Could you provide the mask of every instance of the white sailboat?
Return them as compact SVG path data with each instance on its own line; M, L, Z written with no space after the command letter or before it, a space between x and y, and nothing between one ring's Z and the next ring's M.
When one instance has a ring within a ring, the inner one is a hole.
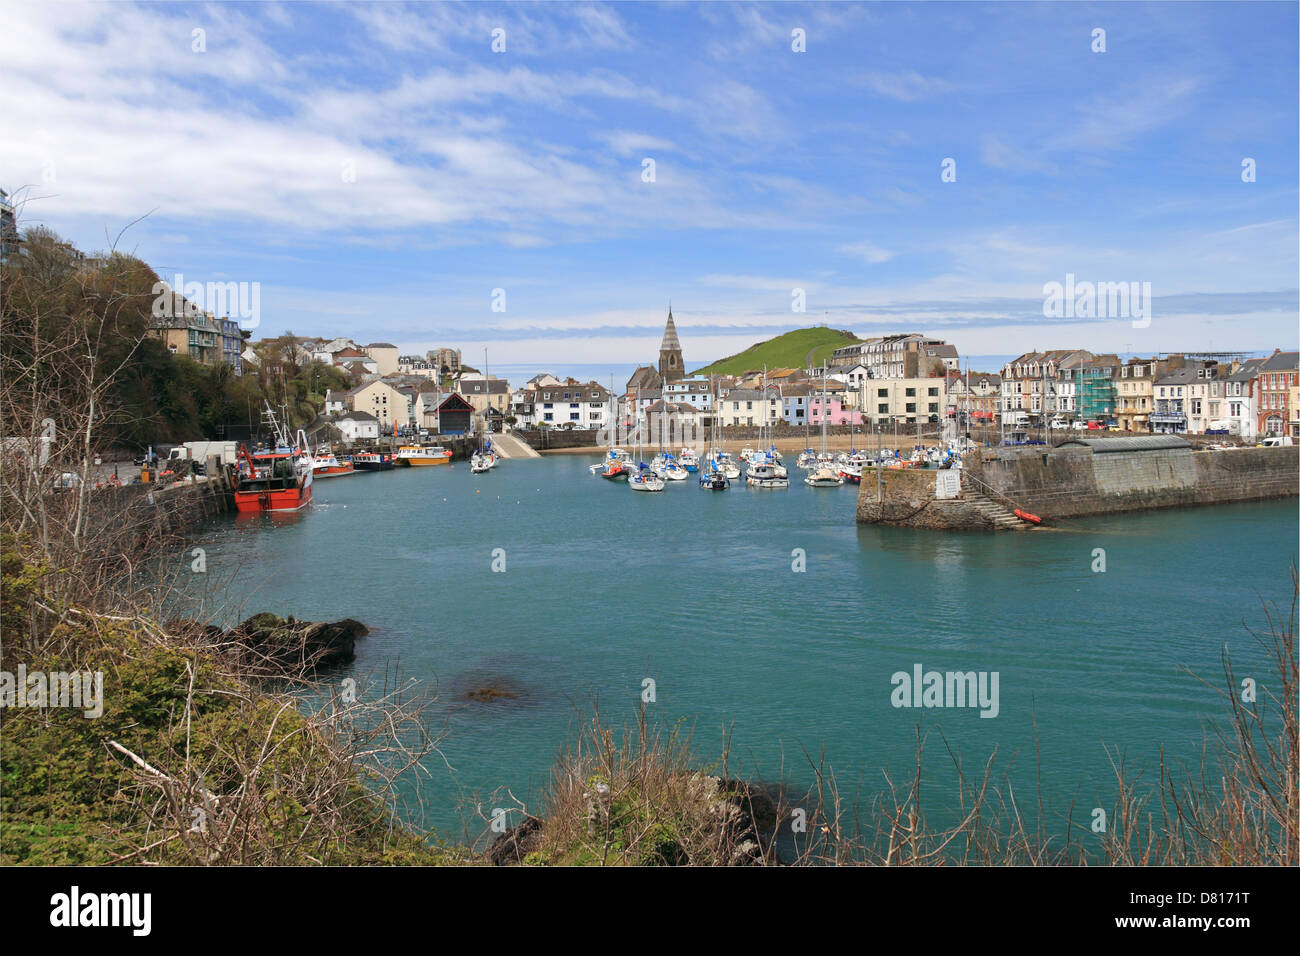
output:
M716 449L716 434L719 417L717 398L715 393L712 397L713 414L711 418L710 439L698 482L698 486L703 490L714 491L721 491L728 489L730 481L718 467L718 453Z
M836 487L841 485L845 482L838 469L832 465L833 459L826 449L827 437L826 368L824 364L823 371L823 391L820 412L822 427L822 447L818 457L818 466L809 473L804 479L805 484L814 487Z
M641 460L635 470L628 477L628 486L630 491L647 492L663 492L666 486L665 480L657 474ZM641 451L640 442L640 431L638 427L635 458L639 460Z

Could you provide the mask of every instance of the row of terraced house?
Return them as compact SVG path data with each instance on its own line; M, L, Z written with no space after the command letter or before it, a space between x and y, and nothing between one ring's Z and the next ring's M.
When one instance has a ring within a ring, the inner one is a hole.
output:
M1096 355L1085 350L1058 349L1025 353L1005 365L1000 376L1000 416L1004 426L1042 425L1046 421L1086 421L1115 426L1126 432L1165 434L1224 434L1249 439L1279 435L1300 436L1300 352L1276 350L1270 356L1254 357L1232 353L1178 353L1122 360L1115 354Z

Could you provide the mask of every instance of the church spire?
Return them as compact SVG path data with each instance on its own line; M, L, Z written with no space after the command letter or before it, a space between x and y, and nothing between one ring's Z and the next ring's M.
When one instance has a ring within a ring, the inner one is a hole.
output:
M666 382L684 377L684 360L673 317L670 302L668 316L665 329L660 348L659 373L662 380Z

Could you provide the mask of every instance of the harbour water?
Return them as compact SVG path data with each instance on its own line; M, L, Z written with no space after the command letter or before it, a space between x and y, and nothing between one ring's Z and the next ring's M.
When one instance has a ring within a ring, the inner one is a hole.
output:
M1270 683L1259 647L1243 625L1264 628L1261 598L1288 610L1289 566L1297 560L1296 500L1136 514L1071 522L1065 531L963 536L854 524L856 487L808 489L794 468L789 490L702 492L691 479L647 495L587 474L588 456L505 461L488 475L471 475L467 463L319 481L309 510L287 518L223 518L202 530L209 574L236 616L267 610L315 621L354 617L370 627L352 671L362 682L394 666L439 692L431 715L448 730L419 793L430 824L451 839L481 834L466 805L506 787L537 812L550 766L594 700L614 723L631 722L647 677L655 682L648 714L665 727L684 719L702 759L715 759L730 727L732 773L805 787L812 779L805 754L824 754L845 788L867 801L884 787L883 769L904 777L912 769L917 727L927 734L928 805L938 821L953 792L944 738L970 771L994 752L1025 805L1036 803L1035 719L1048 831L1061 832L1071 803L1076 826L1092 806L1113 807L1116 789L1106 748L1153 777L1160 748L1191 765L1224 707L1199 677L1221 686L1220 654L1226 644L1237 672ZM997 673L997 716L982 717L979 707L894 707L894 674L925 670ZM467 690L503 686L518 697L484 702L463 699Z

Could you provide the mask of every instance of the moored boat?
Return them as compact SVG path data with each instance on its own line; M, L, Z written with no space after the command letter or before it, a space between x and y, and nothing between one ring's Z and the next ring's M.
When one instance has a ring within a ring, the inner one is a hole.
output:
M789 487L788 475L777 471L776 466L765 462L750 465L746 475L746 481L749 486L756 488L782 489Z
M804 478L804 483L812 487L835 487L843 484L844 480L835 469L823 466L815 469Z
M362 452L350 456L355 471L381 471L394 469L396 463L393 455L374 452Z
M415 467L445 465L450 464L452 455L450 451L438 445L407 445L399 447L396 460L399 465Z
M666 486L665 480L650 470L643 464L637 472L628 477L628 485L630 490L644 492L663 492Z
M331 477L336 477L354 474L355 470L353 462L349 460L340 460L333 453L318 454L313 460L313 476L317 479Z
M313 473L312 457L305 451L305 436L300 432L304 447L277 446L275 450L251 454L241 446L240 454L243 461L238 473L238 480L233 494L237 511L241 513L254 513L298 511L312 501Z

